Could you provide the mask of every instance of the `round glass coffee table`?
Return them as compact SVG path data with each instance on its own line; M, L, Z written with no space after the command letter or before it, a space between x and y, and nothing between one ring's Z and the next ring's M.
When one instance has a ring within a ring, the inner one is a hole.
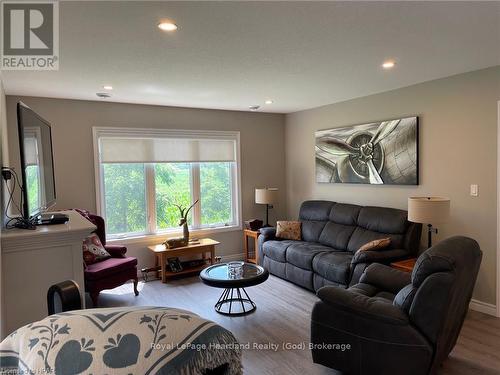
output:
M237 276L229 275L227 262L210 266L201 271L200 278L206 285L219 288L225 288L214 307L217 312L221 314L234 316L243 315L253 312L256 308L255 303L250 298L244 288L254 286L266 281L269 276L268 271L261 266L249 263L244 263L241 271Z

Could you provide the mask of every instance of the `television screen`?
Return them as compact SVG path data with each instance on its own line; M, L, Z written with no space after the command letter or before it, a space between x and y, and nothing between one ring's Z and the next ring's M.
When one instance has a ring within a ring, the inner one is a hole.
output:
M20 101L17 105L18 127L23 189L22 188L23 200L23 216L27 218L44 211L54 204L56 199L51 132L51 128L49 123L38 115L30 108Z

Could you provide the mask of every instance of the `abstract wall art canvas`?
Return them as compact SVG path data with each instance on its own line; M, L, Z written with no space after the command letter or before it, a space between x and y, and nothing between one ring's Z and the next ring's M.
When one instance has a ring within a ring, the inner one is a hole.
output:
M349 183L372 184L401 185L418 185L419 181L418 154L418 116L391 120L317 131L315 135L316 141L315 153L316 171L316 181L324 183Z

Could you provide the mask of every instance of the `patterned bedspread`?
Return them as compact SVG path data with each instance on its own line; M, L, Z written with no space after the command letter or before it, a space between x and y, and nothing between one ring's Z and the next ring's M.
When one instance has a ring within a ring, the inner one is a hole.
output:
M88 374L187 374L202 374L208 369L220 368L222 374L242 374L240 347L232 333L213 322L204 319L193 313L179 309L160 307L129 307L80 310L56 314L18 329L0 343L0 373L19 374L55 374L59 375Z

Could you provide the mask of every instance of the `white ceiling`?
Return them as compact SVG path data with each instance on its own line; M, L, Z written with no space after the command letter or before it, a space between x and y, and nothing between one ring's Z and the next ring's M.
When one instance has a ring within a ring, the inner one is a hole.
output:
M261 105L261 111L287 113L406 86L425 81L500 64L500 2L171 2L81 2L60 3L60 71L43 72L3 71L2 75L7 94L97 100L95 93L102 90L104 84L114 85L111 101L189 107L247 110L249 105ZM176 33L166 33L159 30L157 24L161 18L170 18L180 26ZM379 65L387 58L395 58L398 64L391 72L382 70ZM273 105L263 105L267 98L274 100Z

